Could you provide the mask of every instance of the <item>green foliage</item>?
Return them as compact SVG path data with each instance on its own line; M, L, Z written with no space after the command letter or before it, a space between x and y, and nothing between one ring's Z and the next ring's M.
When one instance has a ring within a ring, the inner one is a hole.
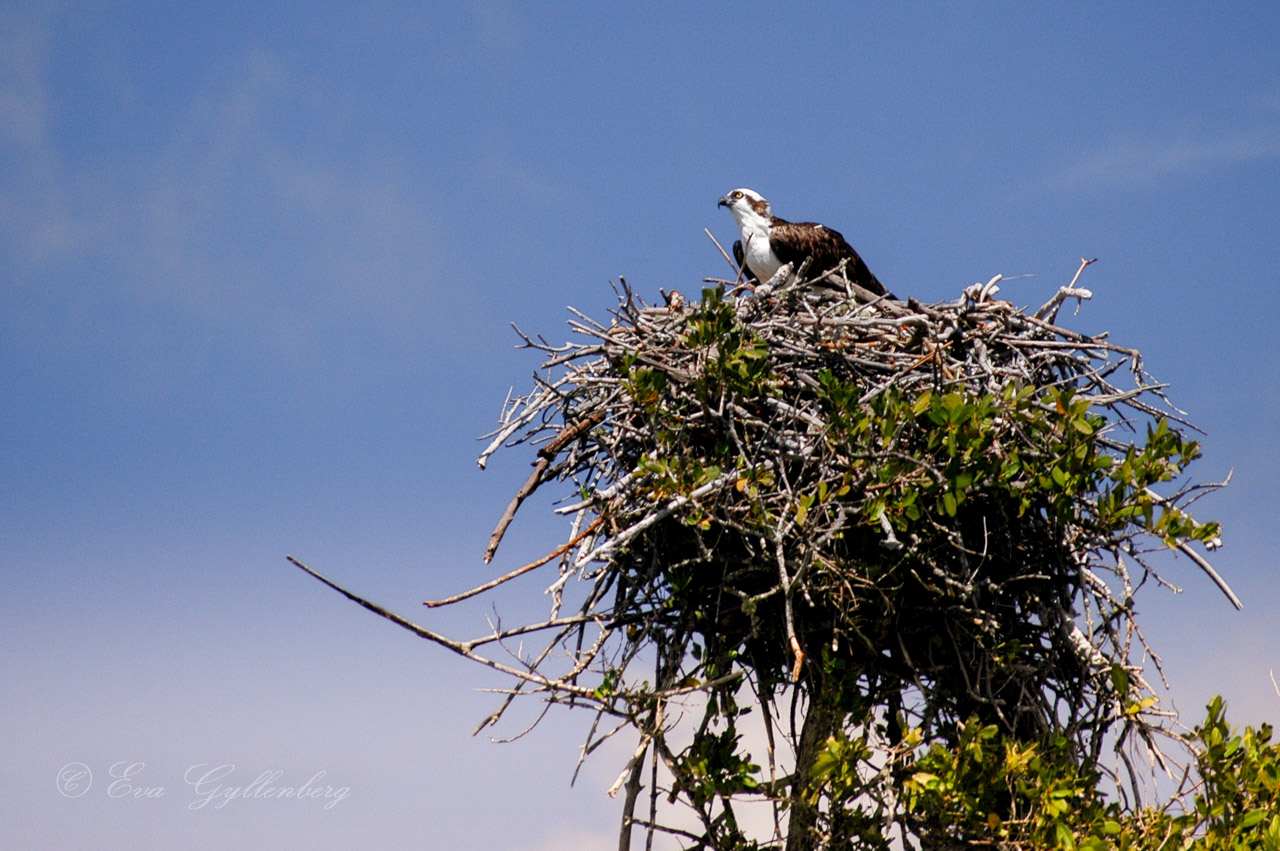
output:
M740 737L732 724L719 734L703 730L695 735L693 743L683 751L677 764L682 784L680 788L691 796L696 806L702 806L717 797L726 797L756 790L759 786L757 775L760 768L743 757L739 751Z
M1196 780L1163 806L1127 810L1100 792L1101 775L1092 765L1075 760L1068 741L1060 736L1041 743L1020 742L1003 735L994 725L966 724L953 748L935 744L917 758L910 754L898 769L906 808L915 831L931 842L1016 849L1141 849L1149 851L1195 848L1204 851L1275 851L1280 848L1280 745L1273 743L1271 726L1234 731L1226 723L1222 699L1215 697L1208 707L1206 720L1188 736L1195 749ZM826 759L849 763L838 743L834 738L828 747Z
M1218 696L1208 706L1206 720L1194 730L1193 739L1197 747L1197 771L1202 783L1189 804L1188 811L1171 821L1181 837L1193 837L1199 849L1259 849L1269 851L1280 849L1280 745L1272 742L1273 728L1268 724L1238 732L1231 728L1225 718L1225 706Z
M1077 763L1070 741L1058 735L1040 743L1021 742L1001 735L997 727L972 721L963 726L958 743L950 748L935 744L914 763L904 768L906 805L914 830L931 841L1022 848L1105 848L1107 836L1114 836L1116 808L1105 806L1098 791L1099 774L1089 766Z

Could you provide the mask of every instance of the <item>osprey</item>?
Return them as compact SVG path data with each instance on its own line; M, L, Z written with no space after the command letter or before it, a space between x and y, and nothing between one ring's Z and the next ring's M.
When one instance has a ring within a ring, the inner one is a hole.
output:
M819 275L845 264L844 274L850 281L877 295L890 295L840 233L820 224L808 222L788 222L771 214L769 203L752 189L740 188L730 192L719 200L718 205L728 208L735 218L741 237L733 246L734 257L740 268L762 283L770 280L782 265L791 263L796 270L808 258L812 258L808 271L810 275Z

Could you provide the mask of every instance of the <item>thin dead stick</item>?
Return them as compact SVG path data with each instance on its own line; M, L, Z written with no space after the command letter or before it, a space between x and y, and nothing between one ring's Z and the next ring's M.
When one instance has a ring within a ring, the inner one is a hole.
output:
M1187 542L1178 542L1178 549L1190 558L1216 584L1237 610L1241 610L1244 605L1228 584L1217 572L1208 561L1195 552Z
M951 346L952 341L948 340L947 342L924 355L920 357L906 368L905 372L911 372L931 360L936 360L941 364L940 354Z
M578 557L575 561L575 566L584 566L594 561L604 559L642 532L689 504L703 497L725 488L739 477L738 472L730 472L722 475L710 482L695 489L686 496L682 495L675 498L658 510L649 514L632 526L624 530L589 552Z
M537 489L543 481L543 477L551 462L551 458L544 456L538 459L531 474L517 491L505 510L490 538L482 560L487 564L491 561L506 531L523 501Z
M724 258L735 271L737 285L741 285L745 284L745 269L739 266L729 255L708 229L704 228L704 231L719 251Z
M288 561L317 580L374 613L423 638L446 648L464 657L497 671L535 684L552 691L568 693L587 700L612 713L611 709L603 706L592 689L552 680L533 671L518 669L477 654L471 649L474 643L454 640L419 625L346 589L308 566L291 555L286 555Z
M1087 266L1098 261L1097 257L1091 259L1081 258L1081 264L1071 282L1068 286L1069 289L1074 289L1082 273Z
M1230 586L1207 560L1201 556L1185 541L1179 541L1176 548L1189 557L1215 584L1229 600L1237 610L1242 610L1243 604ZM1146 494L1159 504L1167 507L1171 505L1170 500L1165 498L1150 488L1145 488Z
M597 411L571 426L567 426L546 446L538 451L539 457L530 476L518 490L504 512L489 540L483 559L486 564L491 561L506 531L523 501L541 485L546 471L557 454L571 441L602 421L605 415L603 411Z
M580 534L547 555L537 560L470 590L441 600L431 601L424 601L423 605L430 608L452 604L464 600L482 593L520 576L549 562L568 551L596 530L603 521L604 517L598 517Z
M1044 320L1051 322L1055 321L1057 313L1066 298L1074 296L1078 299L1092 297L1088 290L1077 290L1075 287L1085 268L1093 263L1097 262L1098 258L1081 258L1081 264L1069 285L1060 288L1053 298L1039 309L1032 318Z

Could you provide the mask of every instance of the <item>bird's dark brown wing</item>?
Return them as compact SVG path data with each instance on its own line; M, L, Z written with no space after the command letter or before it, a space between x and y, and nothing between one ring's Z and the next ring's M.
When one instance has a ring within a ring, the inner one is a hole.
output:
M741 240L735 240L732 247L733 258L745 281L750 284L757 285L760 283L751 271L746 265L745 260L745 252Z
M775 255L783 263L794 263L796 268L807 258L812 258L808 272L809 276L816 276L839 266L841 262L846 261L845 272L850 281L877 295L888 295L887 290L871 272L863 260L839 232L819 224L806 222L794 223L777 220L773 224L770 245Z

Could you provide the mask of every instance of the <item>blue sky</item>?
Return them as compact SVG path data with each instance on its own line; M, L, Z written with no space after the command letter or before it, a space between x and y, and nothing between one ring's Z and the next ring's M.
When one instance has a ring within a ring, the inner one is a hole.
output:
M603 795L619 766L600 759L568 788L585 718L565 714L513 745L468 737L503 682L443 654L306 579L283 560L289 552L375 600L459 636L484 631L486 609L424 613L419 604L545 553L565 532L541 503L525 508L492 568L479 561L489 531L528 467L517 451L478 471L473 461L509 387L524 388L537 358L516 350L509 324L563 339L567 304L601 317L613 303L608 281L622 273L648 299L727 271L702 229L731 240L733 221L714 202L736 185L760 190L784 217L820 220L840 229L893 291L939 301L998 273L1013 276L1002 295L1037 305L1074 274L1081 255L1102 258L1083 278L1097 296L1071 324L1145 351L1147 366L1207 433L1199 479L1235 478L1197 510L1225 523L1227 545L1214 561L1247 604L1239 615L1185 559L1162 562L1185 594L1149 593L1142 610L1187 721L1220 692L1241 724L1280 717L1268 672L1280 661L1280 606L1271 541L1280 471L1280 349L1273 321L1280 303L1280 8L1273 4L735 4L614 9L603 4L309 4L18 3L0 8L0 388L0 677L0 808L14 847L390 847L611 848L619 803ZM279 770L279 785L327 784L350 792L340 801L236 799L197 809L192 768L226 766L230 786ZM95 782L82 798L63 797L54 782L67 763L88 765ZM508 619L543 605L536 578L502 600ZM111 796L112 766L140 764L116 791L163 788L160 797Z

